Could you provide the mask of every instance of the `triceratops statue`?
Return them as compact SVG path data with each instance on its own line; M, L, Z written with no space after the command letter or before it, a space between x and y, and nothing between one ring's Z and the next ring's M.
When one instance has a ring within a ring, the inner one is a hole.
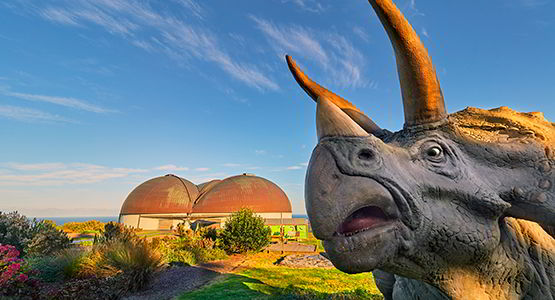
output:
M314 82L301 71L290 57L285 56L296 81L317 103L316 122L319 141L312 154L306 177L305 191L306 207L315 236L323 241L325 249L334 265L344 272L353 273L373 271L378 287L387 299L555 299L555 241L553 237L555 221L555 124L547 121L541 113L520 113L505 107L489 110L470 108L448 115L439 82L427 51L411 26L391 0L369 0L393 44L402 93L405 121L403 130L393 133L381 128L349 102Z

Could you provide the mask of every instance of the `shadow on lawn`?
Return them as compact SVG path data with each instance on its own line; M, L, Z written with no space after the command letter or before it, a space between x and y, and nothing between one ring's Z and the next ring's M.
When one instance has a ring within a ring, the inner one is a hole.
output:
M227 274L221 278L197 290L185 293L178 299L188 299L192 300L209 299L280 299L340 299L344 300L357 299L383 299L382 295L369 294L366 290L359 289L347 292L331 293L326 293L298 287L291 285L285 288L281 288L268 285L259 280L235 274Z

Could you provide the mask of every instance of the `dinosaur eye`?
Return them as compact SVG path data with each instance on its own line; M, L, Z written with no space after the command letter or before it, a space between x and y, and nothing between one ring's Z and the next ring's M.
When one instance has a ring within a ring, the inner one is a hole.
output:
M437 146L436 146L429 148L426 152L426 154L431 158L437 158L441 156L443 152L441 148Z

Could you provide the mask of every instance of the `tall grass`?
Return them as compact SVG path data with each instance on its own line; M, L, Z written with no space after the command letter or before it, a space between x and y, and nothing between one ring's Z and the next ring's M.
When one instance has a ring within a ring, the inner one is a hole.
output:
M128 280L128 291L136 291L142 289L147 286L155 273L163 268L165 263L161 253L147 242L143 240L124 241L118 240L113 240L100 245L96 245L86 259L82 269L82 272L90 276L98 276L107 277L119 275L125 276Z

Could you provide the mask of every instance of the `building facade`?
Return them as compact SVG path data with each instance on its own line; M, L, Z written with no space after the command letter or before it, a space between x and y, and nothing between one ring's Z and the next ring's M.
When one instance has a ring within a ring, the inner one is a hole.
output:
M282 220L284 224L292 219L291 203L285 193L277 185L266 179L246 173L241 175L231 177L221 180L215 180L197 185L181 177L171 174L151 179L137 186L128 196L123 203L119 217L119 222L127 226L149 230L170 230L182 222L189 224L199 220L223 224L230 214L244 207L251 209L258 215L268 220Z

